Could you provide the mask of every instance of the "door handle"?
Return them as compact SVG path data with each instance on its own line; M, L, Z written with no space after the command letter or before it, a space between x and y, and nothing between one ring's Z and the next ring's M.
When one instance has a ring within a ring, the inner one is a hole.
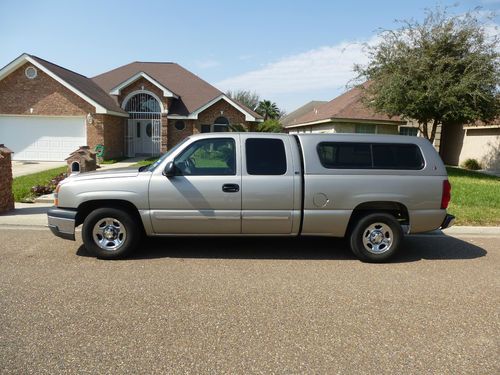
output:
M237 184L224 184L222 187L222 191L225 192L230 193L239 192L239 185Z

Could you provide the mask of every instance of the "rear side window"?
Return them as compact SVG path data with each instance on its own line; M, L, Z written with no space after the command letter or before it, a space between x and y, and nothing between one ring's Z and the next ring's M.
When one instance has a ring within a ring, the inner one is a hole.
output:
M325 168L334 169L385 169L408 170L418 170L424 168L424 161L419 148L413 144L392 144L370 143L338 142L323 142L318 145L317 150L321 163Z
M400 169L415 170L422 169L424 165L423 159L420 150L416 145L408 144L373 144L372 147L374 169Z
M272 139L250 138L245 141L246 157L247 171L249 175L281 175L285 174L287 169L286 162L286 157L284 144L281 139Z
M321 162L325 168L331 168L360 169L372 168L372 161L371 157L370 144L366 143L322 143L317 147Z

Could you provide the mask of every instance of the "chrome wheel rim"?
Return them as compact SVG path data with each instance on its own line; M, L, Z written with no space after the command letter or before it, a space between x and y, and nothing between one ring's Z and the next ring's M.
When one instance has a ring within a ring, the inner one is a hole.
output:
M119 249L124 243L127 237L127 233L125 228L123 224L116 218L105 218L99 219L96 223L93 228L93 239L97 246L104 250L111 251L115 251Z
M390 250L392 246L394 237L392 229L387 224L378 222L370 224L364 231L363 234L363 244L365 249L369 252L375 254L381 254L386 252Z

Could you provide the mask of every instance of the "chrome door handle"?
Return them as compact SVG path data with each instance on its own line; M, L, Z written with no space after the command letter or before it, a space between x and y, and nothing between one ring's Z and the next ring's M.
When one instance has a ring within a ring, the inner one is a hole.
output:
M222 191L225 192L230 193L239 192L239 185L237 184L224 184L222 187Z

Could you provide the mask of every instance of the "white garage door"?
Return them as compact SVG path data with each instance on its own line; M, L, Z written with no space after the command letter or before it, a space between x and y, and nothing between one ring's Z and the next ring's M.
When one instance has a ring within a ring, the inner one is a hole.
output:
M0 116L0 144L2 143L13 151L13 160L63 161L71 152L76 150L80 146L87 144L86 135L85 117L48 117L26 116Z

